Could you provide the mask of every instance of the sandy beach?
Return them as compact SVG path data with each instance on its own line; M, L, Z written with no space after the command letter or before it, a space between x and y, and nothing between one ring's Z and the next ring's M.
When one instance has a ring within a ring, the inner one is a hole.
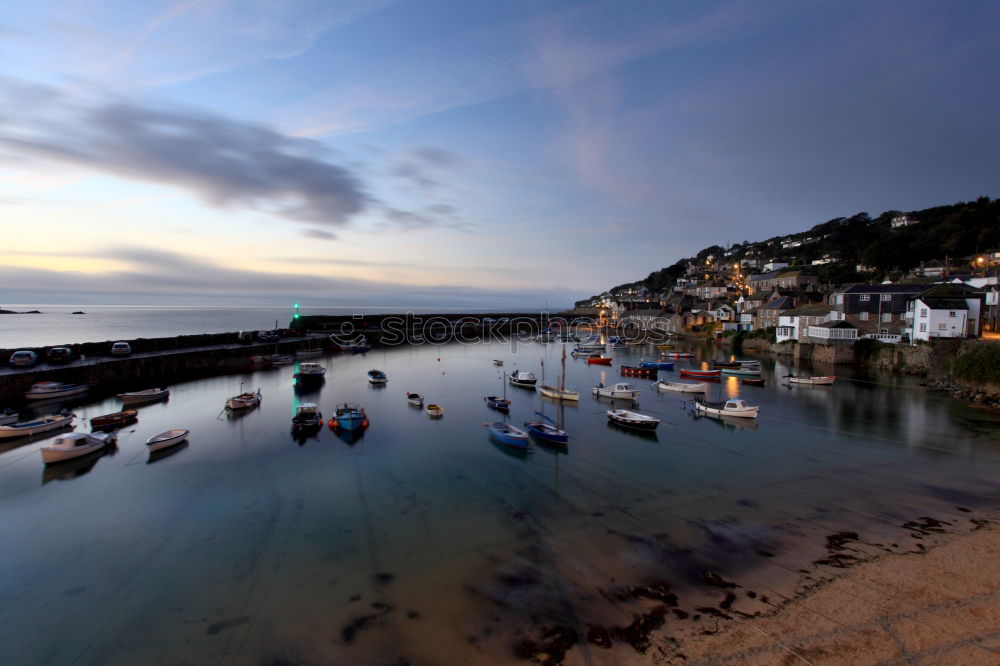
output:
M666 663L723 664L964 664L1000 664L1000 526L995 522L978 521L979 528L965 534L935 535L933 544L925 542L926 551L918 554L891 554L863 563L803 593L773 613L722 624L715 633L692 635L681 640L677 654Z

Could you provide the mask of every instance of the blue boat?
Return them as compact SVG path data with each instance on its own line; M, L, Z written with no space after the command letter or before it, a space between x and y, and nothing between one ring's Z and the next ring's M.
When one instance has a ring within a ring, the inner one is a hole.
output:
M567 432L559 427L546 416L539 412L534 412L539 416L541 420L524 423L525 427L531 436L542 442L564 445L568 442L568 436Z
M528 433L512 425L500 422L495 422L490 424L486 424L490 432L491 438L498 442L508 446L520 449L526 449L529 445Z
M644 368L656 368L668 370L674 370L674 362L672 361L658 360L660 361L640 361L639 367Z
M350 431L367 427L369 423L364 409L359 405L351 403L342 403L337 405L334 417L330 419L329 426L333 429Z
M509 412L511 401L497 396L486 396L484 399L488 407L495 409L502 412Z

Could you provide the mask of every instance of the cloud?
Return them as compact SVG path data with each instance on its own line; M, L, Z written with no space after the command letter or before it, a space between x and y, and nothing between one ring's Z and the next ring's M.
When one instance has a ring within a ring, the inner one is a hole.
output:
M452 167L460 164L461 160L457 154L444 149L432 147L422 147L413 151L414 157L430 165L446 167Z
M305 229L301 234L307 238L317 239L320 240L336 240L337 236L330 232L318 229Z
M262 211L290 219L324 225L343 226L371 202L355 173L331 161L332 152L317 141L290 137L264 126L236 121L222 116L184 108L157 108L99 94L72 98L52 89L0 83L0 101L6 110L0 118L0 150L14 157L69 163L123 177L179 187L193 193L210 205ZM44 107L24 103L21 93L27 91L30 99L46 101Z
M422 190L431 190L436 189L441 186L441 183L427 174L421 167L411 162L405 161L397 161L391 168L391 174L396 177L404 180Z
M133 267L127 270L96 274L17 267L0 266L0 284L4 284L7 297L25 303L61 302L118 303L272 303L305 302L315 305L330 305L334 299L339 307L385 307L389 309L447 304L449 308L529 307L540 306L546 301L569 304L579 296L568 290L495 290L457 285L415 286L367 280L323 277L312 274L270 273L221 267L171 252L131 247L111 247L107 254Z

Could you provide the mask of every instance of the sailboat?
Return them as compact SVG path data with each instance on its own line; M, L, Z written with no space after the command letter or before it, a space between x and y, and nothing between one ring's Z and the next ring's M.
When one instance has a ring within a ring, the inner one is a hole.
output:
M559 387L555 387L544 384L544 361L542 362L543 374L543 383L537 388L542 395L559 400L566 400L579 401L579 392L565 388L565 361L566 357L565 348L563 344L562 357L562 373Z
M534 412L540 419L535 421L527 422L524 425L530 435L531 435L541 442L551 444L566 445L568 441L568 433L562 428L560 423L555 422L544 414L540 412Z
M503 388L503 397L489 396L484 397L484 400L487 404L487 406L502 412L509 412L511 401L506 398L506 373L504 373L502 382Z

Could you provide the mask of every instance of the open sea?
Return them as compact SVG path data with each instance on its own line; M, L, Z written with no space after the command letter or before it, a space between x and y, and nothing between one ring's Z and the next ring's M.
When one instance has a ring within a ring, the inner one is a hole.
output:
M146 306L86 306L5 304L0 307L18 312L37 310L43 314L0 314L0 348L51 346L76 343L168 337L184 335L231 332L245 330L268 330L289 325L295 310L288 307ZM427 313L470 312L470 308L412 308L408 309L372 308L302 307L299 312L303 315L333 315L413 312L417 314ZM74 311L83 311L84 315L73 315Z
M485 406L482 397L503 392L503 374L522 367L558 383L561 345L535 343L512 346L486 342L380 348L365 354L315 357L327 370L325 384L308 390L296 386L291 366L174 384L168 401L139 407L139 421L121 430L116 450L45 468L38 450L56 433L0 443L0 645L9 664L516 664L548 657L569 664L659 664L674 650L668 636L712 629L718 617L764 612L857 559L884 552L914 552L933 531L968 531L1000 503L1000 417L925 389L914 380L831 368L792 368L783 361L763 360L764 387L744 386L732 378L711 386L710 399L738 395L761 408L757 421L697 417L687 394L657 393L648 380L619 378L618 364L658 355L653 346L616 350L612 369L566 359L566 385L581 391L581 401L560 406L531 391L508 387L512 423L520 425L540 412L563 422L571 437L565 449L535 446L526 454L492 442L483 423L505 419ZM363 403L372 425L358 438L326 430L302 440L291 436L289 422L297 404L316 401L328 417L340 401ZM663 419L654 435L635 434L606 422L612 402L591 396L591 386L627 380L642 391L636 410ZM38 406L34 414L71 407L83 431L89 418L121 409L121 402L97 388L79 401ZM169 428L190 428L189 442L159 455L146 452L145 439ZM242 416L225 413L226 398L259 386L263 404ZM270 326L277 313L228 313L219 330ZM786 386L782 377L792 371L840 375L831 387ZM405 402L409 390L445 407L437 420ZM696 366L724 352L701 345L676 367ZM389 376L386 388L373 388L365 378L373 367ZM151 310L148 321L192 316Z

